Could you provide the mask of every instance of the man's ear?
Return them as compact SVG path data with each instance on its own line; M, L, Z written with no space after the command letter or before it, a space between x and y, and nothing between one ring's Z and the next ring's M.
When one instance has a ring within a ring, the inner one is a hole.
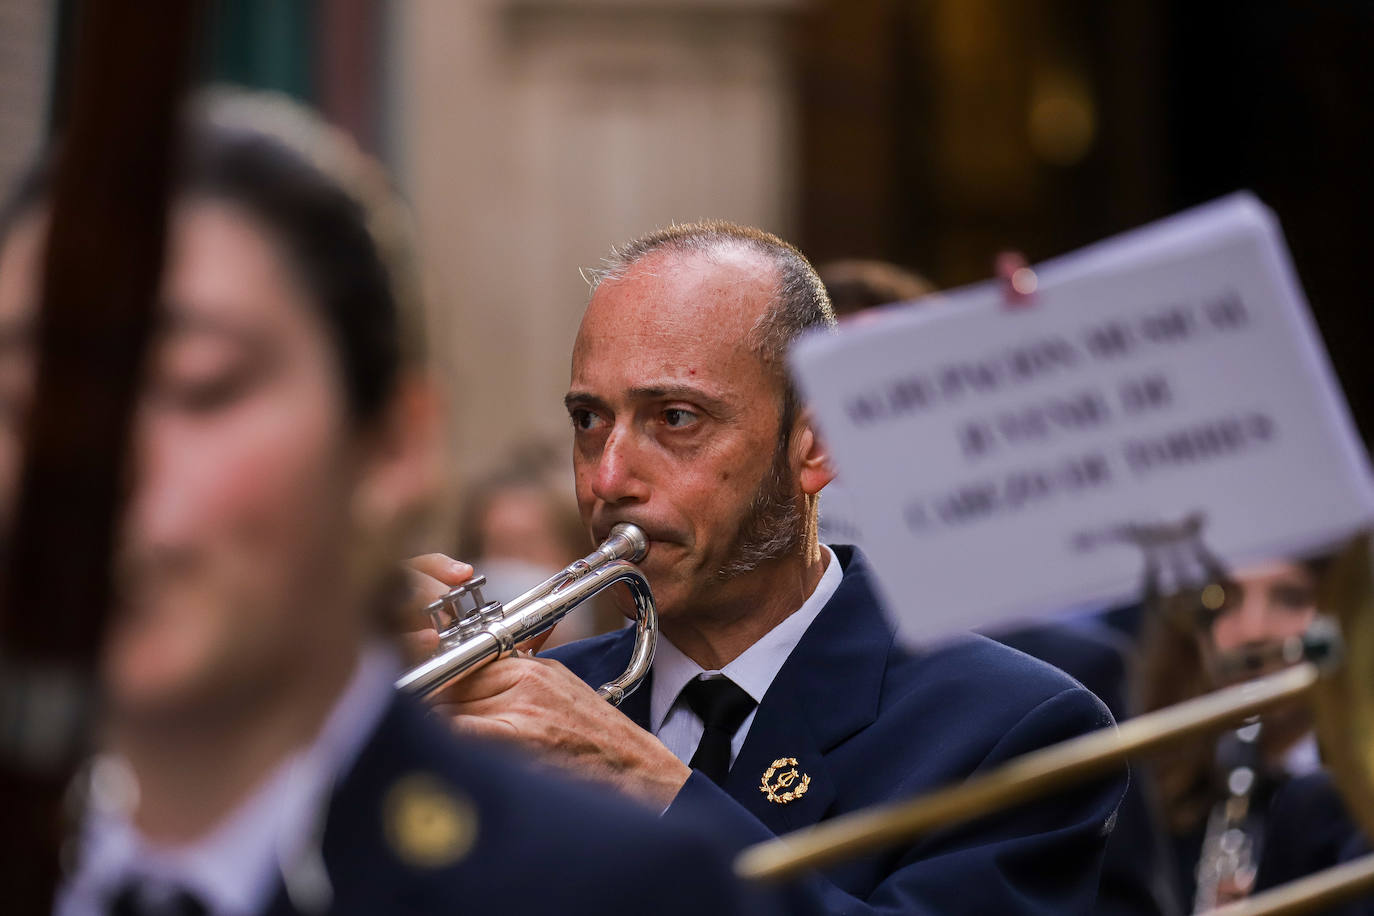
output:
M442 487L441 406L437 387L429 376L411 371L400 378L391 401L369 437L364 454L354 503L356 521L377 533L403 527L438 502Z
M836 477L829 452L813 425L809 411L803 411L798 420L798 428L795 438L799 481L802 489L808 496L817 494Z

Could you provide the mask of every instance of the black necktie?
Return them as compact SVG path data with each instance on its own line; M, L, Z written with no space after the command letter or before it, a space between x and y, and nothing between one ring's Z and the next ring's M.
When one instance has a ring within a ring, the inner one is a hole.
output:
M746 692L726 676L707 679L694 679L684 687L683 694L690 708L702 720L704 727L703 736L689 764L693 768L699 770L718 785L722 784L729 770L731 745L735 733L756 704Z
M195 896L183 889L154 897L146 894L138 881L130 881L110 900L109 916L205 916L208 912L207 907Z

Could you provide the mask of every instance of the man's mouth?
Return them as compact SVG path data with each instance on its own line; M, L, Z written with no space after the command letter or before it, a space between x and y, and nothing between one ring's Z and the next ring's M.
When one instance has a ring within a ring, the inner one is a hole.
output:
M651 525L632 519L613 519L593 527L593 533L598 543L604 542L610 535L612 530L617 524L626 523L634 525L642 531L651 546L656 543L667 543L672 540L663 530Z

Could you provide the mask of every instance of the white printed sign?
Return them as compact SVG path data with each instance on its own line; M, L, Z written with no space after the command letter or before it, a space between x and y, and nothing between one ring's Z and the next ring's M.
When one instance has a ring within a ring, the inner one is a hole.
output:
M890 608L910 638L920 639L1033 614L1133 598L1139 590L1144 560L1139 548L1104 535L1130 524L1174 523L1201 512L1203 542L1231 565L1302 554L1330 546L1374 520L1374 496L1368 466L1293 274L1274 216L1250 195L1239 194L1041 265L1034 302L1010 308L998 283L985 283L948 294L939 302L889 308L829 333L806 336L792 351L791 366L830 446Z

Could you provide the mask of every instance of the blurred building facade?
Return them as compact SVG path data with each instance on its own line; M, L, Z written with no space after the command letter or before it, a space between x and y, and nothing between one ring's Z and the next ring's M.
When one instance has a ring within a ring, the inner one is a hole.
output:
M1113 0L817 0L808 6L799 46L800 243L813 258L880 257L918 270L943 287L988 277L995 251L1019 248L1035 262L1238 189L1249 188L1276 211L1339 378L1367 442L1374 436L1374 365L1365 354L1374 326L1362 264L1374 237L1368 216L1374 208L1374 54L1374 6L1362 0Z
M795 111L788 29L800 5L792 0L467 0L422 0L396 8L390 58L395 66L388 90L390 157L415 207L439 303L432 335L437 358L456 394L455 451L466 464L503 450L526 432L557 435L568 428L561 401L567 386L571 345L588 292L578 268L597 265L610 246L674 221L724 217L790 235L797 226Z
M1363 353L1374 327L1361 272L1374 196L1368 165L1374 150L1374 6L1355 0L1117 0L620 0L208 0L204 76L285 90L313 102L386 161L415 210L431 282L430 342L450 395L453 449L460 471L475 472L527 436L562 436L569 349L588 291L577 270L596 265L609 246L675 220L721 217L759 225L797 241L814 260L876 256L916 270L945 287L985 277L997 250L1016 247L1037 261L1240 187L1250 187L1277 210L1356 418L1367 435L1374 427L1374 365ZM81 0L0 0L0 181L6 182L44 134L52 50Z

